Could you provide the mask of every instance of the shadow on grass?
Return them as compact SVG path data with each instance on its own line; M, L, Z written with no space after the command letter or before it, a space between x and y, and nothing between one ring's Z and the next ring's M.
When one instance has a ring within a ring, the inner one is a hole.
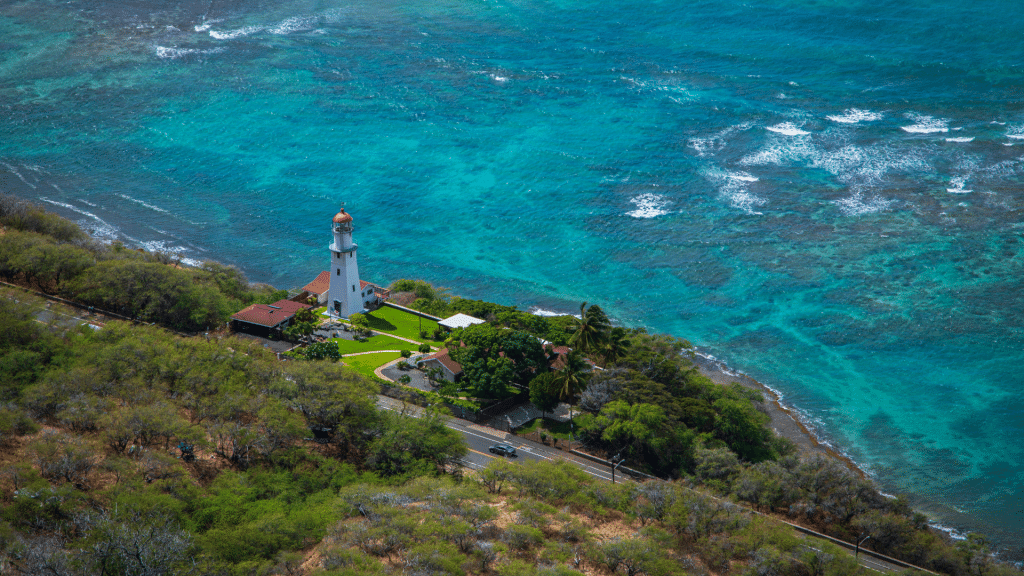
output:
M537 418L519 428L516 432L521 435L536 432L545 432L548 436L560 439L569 440L571 428L569 422L563 422L556 420L544 418Z
M365 314L369 325L373 330L388 332L397 330L397 326L385 319L374 316L373 312Z

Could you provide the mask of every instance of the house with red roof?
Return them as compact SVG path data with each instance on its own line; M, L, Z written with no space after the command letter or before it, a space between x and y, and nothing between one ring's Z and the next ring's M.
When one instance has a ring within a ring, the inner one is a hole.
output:
M230 327L234 331L265 337L280 334L289 324L299 310L312 307L310 306L289 300L280 300L271 304L253 304L231 316Z

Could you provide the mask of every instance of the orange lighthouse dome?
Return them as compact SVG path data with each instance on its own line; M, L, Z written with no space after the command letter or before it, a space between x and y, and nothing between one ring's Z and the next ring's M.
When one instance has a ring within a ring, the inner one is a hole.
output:
M333 223L339 224L352 222L353 219L351 215L345 212L344 208L341 208L340 212L333 217Z

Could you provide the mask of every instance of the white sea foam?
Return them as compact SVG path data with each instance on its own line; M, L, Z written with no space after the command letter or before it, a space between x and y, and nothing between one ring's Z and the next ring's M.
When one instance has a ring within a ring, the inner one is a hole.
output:
M964 143L971 142L976 138L974 137L953 137L949 138L945 138L945 142L949 142Z
M865 199L862 193L857 191L852 196L835 201L844 213L851 216L857 216L887 210L894 201L885 199L879 196L875 196Z
M533 315L545 317L572 316L579 317L578 314L565 313L548 310L537 307L531 307L527 312Z
M841 115L830 115L825 117L835 122L847 124L853 124L861 122L877 121L883 117L883 114L855 108L846 109Z
M728 137L737 132L746 130L751 127L751 123L745 123L729 127L710 136L705 138L693 138L688 141L689 146L695 149L700 156L707 156L725 147Z
M17 169L13 166L4 162L0 162L4 166L11 172L17 176L22 182L34 189L37 189L37 186L32 183L28 182Z
M106 222L94 214L88 211L66 203L57 201L44 197L40 197L41 200L50 204L64 208L88 217L88 220L81 220L77 223L84 229L93 236L103 241L112 241L118 237L120 233L118 228Z
M909 133L921 134L936 133L944 133L949 131L948 120L935 118L930 116L914 113L906 113L905 117L915 122L915 124L901 127L901 129Z
M947 192L957 194L963 194L970 193L974 190L969 189L965 189L964 186L969 176L958 176L952 178L950 182L952 186L951 188L947 188Z
M157 45L155 48L156 55L160 58L165 59L176 59L191 55L198 55L213 54L223 52L223 48L204 49L188 48L166 47Z
M760 179L745 172L726 172L724 177L734 180L745 182L756 182Z
M128 196L124 194L117 194L117 196L138 204L155 211L165 213L169 213L167 210L138 199Z
M195 32L205 32L210 30L213 24L220 23L225 19L219 18L215 19L205 20L200 24L199 24L194 27Z
M755 210L755 207L763 206L768 201L745 190L735 190L737 191L727 192L725 194L733 207L740 209L751 215L762 215L763 213Z
M801 136L810 134L810 132L801 129L791 122L785 122L777 125L766 127L767 130L788 136Z
M91 207L97 207L97 205L86 200L82 199L78 199L78 201Z
M247 36L263 31L266 28L262 26L247 26L237 29L224 31L210 30L208 31L210 36L215 39L222 40L229 40Z
M644 193L629 200L636 206L635 210L626 213L626 215L638 218L652 218L670 213L665 208L668 204L668 200L661 195L650 193Z

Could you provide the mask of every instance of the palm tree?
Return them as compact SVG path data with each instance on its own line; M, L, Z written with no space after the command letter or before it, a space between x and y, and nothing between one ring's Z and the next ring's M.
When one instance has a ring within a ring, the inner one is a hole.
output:
M586 360L581 353L575 350L571 350L565 356L565 365L558 373L556 380L560 385L559 396L561 400L569 403L571 436L573 432L573 415L572 411L573 399L585 389L589 373L590 367Z
M610 332L605 345L603 357L606 365L613 364L626 353L631 342L626 338L627 334L626 328L618 327L614 327Z
M611 324L603 310L597 305L593 305L587 308L587 302L582 302L580 309L580 317L575 320L575 332L570 339L569 344L588 354L600 349L606 340L611 329Z

